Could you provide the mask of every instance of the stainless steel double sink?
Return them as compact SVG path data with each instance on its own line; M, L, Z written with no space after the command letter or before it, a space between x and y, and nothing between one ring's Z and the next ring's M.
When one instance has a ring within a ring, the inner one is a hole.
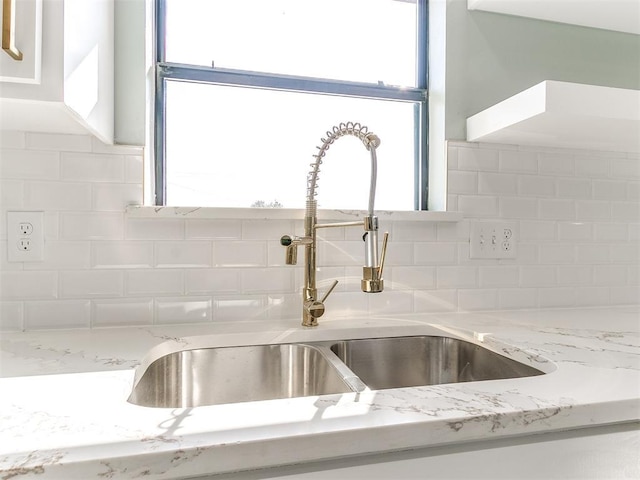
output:
M230 403L355 392L450 383L503 379L542 375L542 371L504 356L474 343L452 337L423 335L411 336L264 345L205 348L179 351L162 356L137 372L129 402L138 405L152 407L192 407Z

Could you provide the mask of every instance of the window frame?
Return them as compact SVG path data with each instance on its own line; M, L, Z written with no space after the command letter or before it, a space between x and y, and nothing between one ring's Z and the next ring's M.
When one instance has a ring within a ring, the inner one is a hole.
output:
M153 161L151 185L153 189L152 198L155 206L165 206L167 195L166 166L166 87L168 81L181 81L214 85L236 86L284 91L397 101L414 103L414 210L427 210L428 200L428 47L428 0L416 0L416 87L401 87L370 83L335 80L320 78L191 65L170 62L166 62L166 0L154 0L153 17L153 33L154 83L152 143L153 147Z

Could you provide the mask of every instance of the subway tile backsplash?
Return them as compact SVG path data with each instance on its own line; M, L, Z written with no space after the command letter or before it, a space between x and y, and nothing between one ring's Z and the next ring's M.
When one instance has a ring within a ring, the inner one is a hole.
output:
M299 316L303 266L286 266L279 238L284 233L301 234L300 222L285 220L128 218L125 207L142 201L142 149L104 145L90 136L3 132L0 144L0 329L23 330L254 320ZM326 289L334 278L341 282L328 301L330 315L383 314L637 304L640 297L640 158L634 154L449 142L448 208L462 212L465 220L455 223L381 220L381 229L391 231L384 293L370 296L359 292L362 243L355 229L321 230L319 288ZM7 263L6 211L31 209L45 211L45 261L35 263ZM469 258L469 231L473 220L515 220L518 235L517 258L511 260L473 259Z

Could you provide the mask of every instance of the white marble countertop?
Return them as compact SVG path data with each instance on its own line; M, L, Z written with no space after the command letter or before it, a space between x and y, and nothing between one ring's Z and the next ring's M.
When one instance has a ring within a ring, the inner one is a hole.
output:
M317 329L303 329L294 318L277 324L267 322L18 333L3 333L0 342L0 480L31 478L46 479L133 478L168 479L273 466L335 457L415 448L640 420L640 307L629 307L419 315L350 319L325 319ZM535 377L429 386L178 409L141 407L128 403L136 367L153 346L156 352L195 347L292 342L432 333L435 325L440 332L487 346L547 372Z

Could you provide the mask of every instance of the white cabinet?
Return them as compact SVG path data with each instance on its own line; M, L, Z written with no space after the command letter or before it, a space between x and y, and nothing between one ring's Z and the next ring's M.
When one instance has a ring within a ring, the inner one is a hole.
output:
M640 152L640 90L625 89L554 81L544 81L497 104L467 119L467 141L479 142L589 149L605 151Z
M0 52L4 58L0 66L0 129L60 133L92 133L106 143L113 143L114 101L114 2L110 0L14 0L16 7L16 47L24 53L22 62L35 63L34 79L18 81L14 78L21 66L15 66L17 62L4 52ZM39 43L41 47L41 60L37 59ZM34 40L23 41L23 36ZM20 19L21 12L28 12ZM41 16L36 12L40 6Z
M11 82L27 84L39 84L41 80L42 22L42 0L4 0L0 6L2 12L3 32L8 29L3 35L2 42L2 52L0 52L0 82Z

